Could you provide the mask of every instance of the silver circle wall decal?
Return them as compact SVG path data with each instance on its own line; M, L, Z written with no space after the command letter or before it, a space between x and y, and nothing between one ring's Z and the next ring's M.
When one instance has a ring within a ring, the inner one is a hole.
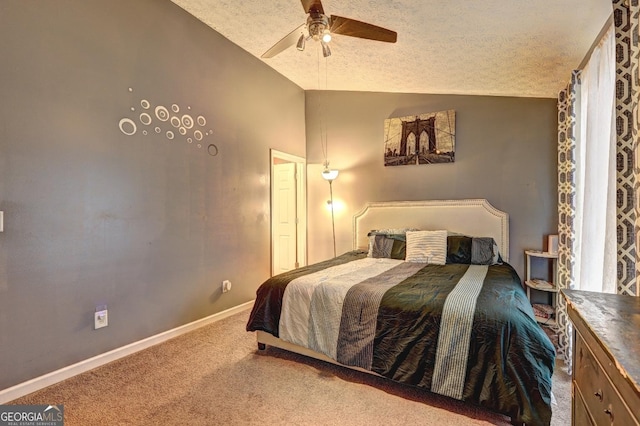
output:
M186 129L190 129L192 128L194 123L192 117L186 114L182 116L182 124Z
M147 125L151 124L152 120L151 116L147 113L141 113L139 117L139 119L142 124Z
M211 139L213 135L213 129L207 129L207 119L204 115L192 110L192 105L181 105L177 103L166 101L161 104L152 105L149 99L140 97L132 98L133 88L128 86L128 93L129 105L125 106L128 110L125 116L119 120L118 127L123 134L129 136L136 135L139 129L144 137L149 136L153 141L153 134L162 135L168 140L175 140L195 145L214 158L220 153L218 147Z
M128 118L122 118L119 122L119 127L122 132L126 135L130 136L136 133L137 129L137 127L134 121Z
M167 109L163 106L157 106L155 109L155 114L158 119L163 122L168 120L169 118L169 113Z

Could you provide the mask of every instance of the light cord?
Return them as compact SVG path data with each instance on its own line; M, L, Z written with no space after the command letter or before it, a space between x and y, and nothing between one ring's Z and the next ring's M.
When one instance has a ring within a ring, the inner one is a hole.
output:
M320 95L319 108L320 106L320 137L321 149L324 161L323 162L324 167L327 168L329 163L328 158L328 139L326 125L325 112L323 99L323 95ZM317 78L318 80L317 85L319 92L321 89L321 78L320 55L320 45L318 42L316 52L317 50ZM324 89L326 92L328 79L327 74L327 60L325 57L325 87Z

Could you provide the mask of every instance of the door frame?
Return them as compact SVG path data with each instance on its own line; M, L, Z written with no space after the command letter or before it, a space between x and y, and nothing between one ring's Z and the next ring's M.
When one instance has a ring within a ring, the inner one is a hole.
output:
M273 149L270 149L270 209L271 217L270 222L271 256L270 269L272 277L274 272L274 258L276 239L273 234L275 229L274 225L274 221L277 216L275 211L274 198L274 187L272 183L274 175L274 163L279 160L286 162L291 162L296 164L296 188L297 239L296 243L297 251L297 260L298 266L305 266L307 263L307 198L306 175L306 158L300 157Z

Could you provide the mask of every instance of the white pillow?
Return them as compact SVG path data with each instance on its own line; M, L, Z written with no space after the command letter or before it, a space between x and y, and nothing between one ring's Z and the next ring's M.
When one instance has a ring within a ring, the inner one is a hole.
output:
M406 234L406 256L405 260L408 262L423 263L442 265L446 264L447 242L447 230L439 230L437 231L408 231Z

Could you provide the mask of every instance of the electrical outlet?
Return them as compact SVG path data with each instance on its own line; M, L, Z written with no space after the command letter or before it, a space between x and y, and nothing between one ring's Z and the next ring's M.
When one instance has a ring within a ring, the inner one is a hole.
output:
M222 283L222 292L225 293L231 290L232 285L230 281L228 280L224 280Z
M109 326L108 325L108 310L104 309L104 310L97 311L95 312L94 321L94 328L97 329L105 327Z

